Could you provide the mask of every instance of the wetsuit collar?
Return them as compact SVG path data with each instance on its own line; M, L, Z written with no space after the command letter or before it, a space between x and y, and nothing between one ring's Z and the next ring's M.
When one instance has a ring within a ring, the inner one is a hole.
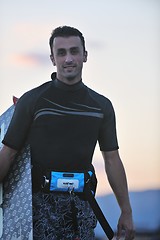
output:
M56 78L56 74L54 73L52 73L51 77L53 81L54 86L56 86L58 88L68 91L73 91L81 89L84 85L81 79L79 82L72 85L69 85L64 83Z

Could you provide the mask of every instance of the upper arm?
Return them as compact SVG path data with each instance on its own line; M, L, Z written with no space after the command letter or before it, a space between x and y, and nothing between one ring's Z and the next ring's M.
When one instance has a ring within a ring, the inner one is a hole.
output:
M105 164L106 167L116 163L117 162L121 161L119 154L119 151L117 150L113 150L115 151L102 151L102 153Z
M105 161L110 161L108 160L114 159L118 157L119 157L119 151L117 150L113 150L115 151L102 151L102 154Z
M101 151L105 151L110 152L118 149L119 148L118 145L117 135L116 128L116 121L114 109L111 102L107 99L106 102L105 106L103 109L104 116L101 125L99 132L98 140L100 148Z
M4 145L1 150L0 153L0 182L4 180L3 179L6 175L8 171L14 160L17 153L17 151L5 145Z
M10 123L3 140L2 143L5 145L10 147L10 149L15 149L20 150L23 146L27 138L28 134L32 119L32 114L31 107L33 104L31 105L30 101L31 98L28 97L28 94L24 94L18 101L15 107L15 111L14 112ZM8 150L6 151L11 151L9 150Z
M17 153L17 150L16 150L5 145L4 144L0 152L0 161L6 161L10 163L10 165L13 161Z

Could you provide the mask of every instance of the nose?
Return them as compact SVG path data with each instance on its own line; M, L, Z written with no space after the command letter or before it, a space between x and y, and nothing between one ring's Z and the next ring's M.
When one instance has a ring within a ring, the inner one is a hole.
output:
M73 61L72 56L69 52L66 56L65 61L67 63L72 63Z

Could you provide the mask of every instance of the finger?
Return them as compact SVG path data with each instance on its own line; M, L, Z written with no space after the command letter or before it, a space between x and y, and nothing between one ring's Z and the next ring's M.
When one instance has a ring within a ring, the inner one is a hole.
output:
M133 240L135 236L135 231L133 230L126 230L126 233L125 240Z
M121 238L122 234L122 228L120 224L118 224L117 229L117 240Z

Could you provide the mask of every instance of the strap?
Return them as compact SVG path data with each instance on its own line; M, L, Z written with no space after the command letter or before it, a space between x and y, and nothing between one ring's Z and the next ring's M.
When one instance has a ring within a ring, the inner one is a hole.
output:
M114 237L114 233L111 227L105 217L96 200L94 196L91 191L89 184L88 182L86 185L86 187L85 194L86 198L88 201L91 207L99 222L101 226L108 238L110 240Z
M71 200L70 198L71 207L71 211L73 223L74 230L77 235L78 232L78 226L77 213L77 209L75 205L74 199L72 195L74 193L70 193L70 196Z

